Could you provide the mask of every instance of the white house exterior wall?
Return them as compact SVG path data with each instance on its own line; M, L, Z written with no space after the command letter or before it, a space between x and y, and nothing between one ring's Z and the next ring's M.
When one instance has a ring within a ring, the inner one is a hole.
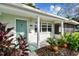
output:
M46 40L47 40L47 37L48 39L51 35L51 33L49 32L40 32L40 40L39 41L40 43ZM33 43L37 43L37 33L29 33L29 42Z
M0 16L0 22L4 23L8 23L7 26L8 27L14 27L14 31L13 29L14 34L16 34L16 19L23 20L24 20L28 21L28 26L27 31L28 29L28 36L27 34L29 44L30 43L35 42L33 43L37 43L37 34L34 29L34 25L36 21L31 19L31 22L30 20L29 22L30 19L27 19L27 18L14 15L2 13ZM47 38L51 36L51 32L40 32L40 41L38 42L41 42L47 40ZM31 30L32 33L30 33L30 31L29 27L30 29L29 24L32 24L33 26L33 28ZM44 20L43 22L45 22Z

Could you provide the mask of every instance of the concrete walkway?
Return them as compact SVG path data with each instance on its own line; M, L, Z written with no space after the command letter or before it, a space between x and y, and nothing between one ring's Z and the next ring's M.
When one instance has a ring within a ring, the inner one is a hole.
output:
M39 56L35 53L37 52L31 52L30 51L29 56Z

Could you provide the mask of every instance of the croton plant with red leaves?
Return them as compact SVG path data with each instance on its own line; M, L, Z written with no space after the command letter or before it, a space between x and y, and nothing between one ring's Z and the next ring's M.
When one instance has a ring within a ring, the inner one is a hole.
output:
M14 34L6 35L9 34L14 28L15 27L9 28L6 29L6 27L7 25L0 22L0 56L28 56L28 52L26 51L28 51L27 46L28 48L27 42L25 42L25 39L21 34L20 37L16 38L17 42L18 40L18 44L16 44L12 42L14 39L10 37L14 36ZM12 47L10 46L15 45ZM15 47L19 46L18 47L18 48Z

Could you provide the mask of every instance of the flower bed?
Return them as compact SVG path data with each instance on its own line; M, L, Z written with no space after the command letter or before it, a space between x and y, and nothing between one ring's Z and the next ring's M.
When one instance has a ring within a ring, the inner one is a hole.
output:
M68 33L63 36L60 37L62 38L48 38L47 42L49 43L49 46L46 46L41 48L36 51L36 53L40 56L77 56L79 52L78 53L79 49L79 33Z
M37 55L40 56L77 56L79 52L77 51L71 50L67 48L59 48L59 51L57 53L47 48L49 47L46 46L41 48L37 50L36 51Z

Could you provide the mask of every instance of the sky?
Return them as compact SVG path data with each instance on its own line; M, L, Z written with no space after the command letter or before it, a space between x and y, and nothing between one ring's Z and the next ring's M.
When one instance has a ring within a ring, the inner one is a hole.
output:
M66 9L70 7L72 8L73 7L76 5L78 4L76 3L72 4L64 3L36 3L36 7L43 11L53 14L57 14L61 9L64 10L68 10ZM63 14L63 11L62 12ZM71 7L71 6L72 6L72 7Z
M37 7L41 10L46 12L53 13L52 11L54 11L54 13L55 13L61 9L62 8L64 8L65 10L66 6L64 3L37 3L36 6ZM54 8L54 6L55 6L55 7ZM56 7L58 8L55 8Z

